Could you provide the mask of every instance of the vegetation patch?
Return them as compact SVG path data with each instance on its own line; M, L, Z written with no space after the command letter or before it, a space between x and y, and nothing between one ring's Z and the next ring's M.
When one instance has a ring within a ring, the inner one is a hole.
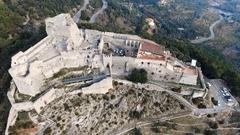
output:
M15 125L9 127L9 135L23 134L30 133L29 131L36 131L37 129L36 130L35 125L29 117L27 112L19 112L18 115L18 117L17 117Z
M129 80L135 83L146 83L148 80L147 75L147 71L144 69L135 69L137 68L133 69L131 73L128 77L128 81Z

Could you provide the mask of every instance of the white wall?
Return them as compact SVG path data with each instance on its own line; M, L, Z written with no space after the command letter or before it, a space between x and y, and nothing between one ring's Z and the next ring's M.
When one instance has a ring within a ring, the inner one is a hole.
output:
M48 104L60 96L57 94L58 92L61 93L60 90L58 90L53 88L51 89L46 93L38 99L33 103L33 106L37 113L39 113L43 110L40 109L43 108Z
M197 85L197 81L198 75L182 74L184 75L182 76L179 83L191 85Z
M82 88L82 93L85 94L104 94L108 92L108 90L113 88L112 83L112 79L113 78L109 77L105 79L104 79L99 82L92 84L91 86Z

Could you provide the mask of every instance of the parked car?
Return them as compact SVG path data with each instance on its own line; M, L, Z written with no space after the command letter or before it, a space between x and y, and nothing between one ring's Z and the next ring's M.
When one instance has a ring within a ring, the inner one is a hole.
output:
M233 100L234 99L230 98L226 101L231 102L233 102Z
M212 86L211 83L207 82L206 83L206 87L209 88Z

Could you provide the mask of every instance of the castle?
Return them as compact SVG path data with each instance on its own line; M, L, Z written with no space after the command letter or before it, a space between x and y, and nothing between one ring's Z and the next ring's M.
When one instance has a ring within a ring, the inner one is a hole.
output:
M98 69L98 74L104 74L108 77L117 76L127 74L134 68L144 68L150 73L154 74L153 79L169 82L172 82L191 85L197 85L198 71L196 65L188 65L173 57L169 51L166 51L164 47L153 42L134 35L119 34L108 32L102 32L94 30L87 30L79 29L69 14L61 14L55 17L46 19L46 29L48 36L26 51L17 53L12 59L11 67L9 71L17 88L20 93L32 96L34 96L45 90L45 86L47 81L56 74L63 69L74 68L79 68L84 66L88 66L92 69ZM159 79L155 77L159 75Z

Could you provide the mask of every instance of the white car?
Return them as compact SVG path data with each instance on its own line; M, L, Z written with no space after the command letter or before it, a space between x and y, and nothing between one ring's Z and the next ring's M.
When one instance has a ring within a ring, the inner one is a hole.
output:
M230 94L226 92L226 94L225 92L226 96L230 96Z
M223 90L226 91L227 91L227 88L223 87Z
M211 83L207 82L206 85L207 83L207 87L211 87L212 86Z
M233 99L229 98L228 101L229 102L233 102Z

